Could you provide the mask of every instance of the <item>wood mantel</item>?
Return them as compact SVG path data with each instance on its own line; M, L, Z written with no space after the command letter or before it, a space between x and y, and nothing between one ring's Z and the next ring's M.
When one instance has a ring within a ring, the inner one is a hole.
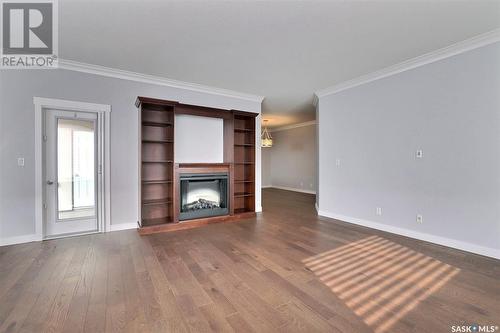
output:
M203 173L224 172L229 172L232 165L231 163L176 163L175 168L179 170L180 173Z

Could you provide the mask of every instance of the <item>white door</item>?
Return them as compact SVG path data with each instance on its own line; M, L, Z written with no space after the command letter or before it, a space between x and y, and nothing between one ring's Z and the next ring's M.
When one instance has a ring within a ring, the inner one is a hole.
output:
M46 110L45 115L45 192L46 200L45 231L43 235L47 238L99 231L98 206L98 148L99 136L98 117L96 113L55 110Z

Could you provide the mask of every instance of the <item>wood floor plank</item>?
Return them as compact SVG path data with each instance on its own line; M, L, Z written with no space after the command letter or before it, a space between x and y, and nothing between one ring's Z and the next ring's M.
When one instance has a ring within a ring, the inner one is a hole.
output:
M184 262L180 256L168 256L162 248L157 247L155 250L157 256L162 266L164 272L172 287L172 290L176 296L188 295L192 299L196 306L203 306L212 303L211 299L208 296Z
M284 332L334 332L341 333L342 331L329 324L328 321L316 314L316 313L300 302L292 301L290 303L284 304L279 307L278 310L286 315L289 320L284 325L279 328L279 331Z
M65 276L68 267L76 251L77 247L75 246L63 251L61 256L58 260L57 264L54 268L47 282L43 287L42 291L37 298L28 315L22 325L20 329L21 332L30 332L41 331L47 324L47 318L54 303L59 289Z
M16 300L15 306L10 309L12 309L7 318L1 318L0 332L7 331L14 332L19 330L47 283L63 254L63 250L57 248L56 244L46 244L44 251L45 252L42 258L38 258L32 268L32 274L26 276L18 281L18 289L19 293L12 298ZM5 301L0 307L3 314L10 302Z
M122 272L122 263L120 255L119 239L114 235L110 235L111 241L110 240L111 245L108 249L107 257L108 255L108 274L106 294L106 319L105 332L120 332L124 330L126 324L125 301L125 293Z
M256 217L230 224L215 224L200 228L142 237L134 230L67 238L43 242L0 247L0 332L316 332L399 332L449 332L451 325L472 323L500 325L500 261L315 215L314 196L267 188L263 193L264 212Z
M235 332L247 332L249 333L254 332L258 332L246 321L244 319L238 312L235 313L227 317L226 318L226 319Z
M191 332L207 332L211 331L210 326L208 322L205 318L200 310L196 305L193 299L187 294L175 296L175 300L179 308L180 312L184 318Z
M183 255L183 260L187 263L189 268L201 286L205 291L212 301L217 307L226 317L236 313L236 309L228 299L224 295L220 293L216 286L199 264L191 256L188 252Z
M140 242L144 241L143 239L139 239L138 241L130 245L131 249L132 260L136 277L137 277L138 290L137 291L141 300L141 304L142 304L146 321L151 332L166 332L168 327L166 318L163 314L160 304L158 300L159 295L155 293L154 287L146 267L141 251L141 246Z
M246 285L273 307L276 308L291 301L291 294L280 292L281 291L272 287L275 287L268 282L270 282L262 272L256 270L250 265L245 262L241 259L239 259L239 255L233 253L229 242L215 242L214 245L217 249L212 253L227 266L232 267L231 271L240 279L246 283Z
M84 258L80 272L76 289L68 309L68 313L62 331L83 332L88 307L92 289L92 285L95 275L95 270L97 255L97 248L95 242L95 238L91 236L91 241L88 247L87 252Z
M125 294L125 316L126 320L125 327L125 331L130 332L146 332L150 330L145 313L145 308L140 295L140 290L138 281L138 277L135 273L135 268L133 262L131 250L130 246L126 243L122 244L121 253L121 261L123 282Z
M180 332L189 332L188 327L185 319L182 315L173 293L169 286L170 284L166 276L158 259L155 255L153 248L148 242L141 242L141 251L144 258L145 265L154 290L155 299L156 299L159 305L167 327L167 331Z
M83 267L83 260L88 252L90 247L90 237L85 238L80 238L74 241L77 243L77 247L69 264L65 271L65 274L59 285L56 296L45 319L43 331L46 332L61 332L64 326L70 305L75 293L80 278L80 274Z
M210 330L213 332L234 332L234 330L226 319L226 317L222 310L216 304L212 303L213 304L209 304L199 307L200 311L209 325Z
M91 284L87 310L86 311L83 327L84 332L104 332L106 323L106 296L107 292L108 270L107 240L105 235L96 235L94 244L95 252L94 275Z
M8 292L18 281L33 264L36 260L43 248L41 245L32 252L24 254L20 253L14 262L9 268L5 270L5 276L1 277L2 284L0 284L0 298L4 298Z

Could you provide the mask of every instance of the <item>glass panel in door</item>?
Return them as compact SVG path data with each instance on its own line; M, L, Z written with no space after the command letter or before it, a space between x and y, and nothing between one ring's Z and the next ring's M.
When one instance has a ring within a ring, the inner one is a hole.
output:
M58 118L57 123L57 213L58 220L74 219L94 217L96 208L95 202L96 184L95 142L96 138L95 131L95 121L83 120L64 119Z

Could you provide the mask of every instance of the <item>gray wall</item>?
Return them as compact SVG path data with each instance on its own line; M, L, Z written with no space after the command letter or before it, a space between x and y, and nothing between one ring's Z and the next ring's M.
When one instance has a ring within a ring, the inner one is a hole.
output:
M111 224L132 223L137 220L138 180L138 137L137 110L134 105L137 95L176 100L186 103L256 112L260 112L260 103L234 98L162 86L117 79L65 70L5 70L0 72L0 169L1 186L0 191L0 234L3 238L33 234L35 230L35 218L34 113L33 96L63 99L112 105L111 123ZM260 171L256 176L256 207L260 207ZM25 167L18 167L16 159L21 156L25 158ZM256 167L260 168L260 152L258 148ZM256 122L260 124L260 116ZM255 130L259 133L260 127Z
M316 125L310 125L284 130L272 131L273 143L273 147L269 148L262 148L268 156L263 157L263 178L267 186L281 187L311 192L316 192L317 163L316 136Z
M319 102L319 210L326 215L341 215L369 221L491 249L500 249L500 42L484 47L321 98ZM423 148L423 159L415 159L415 151ZM423 214L423 224L416 223L416 214ZM382 207L382 216L376 216L376 207ZM340 159L341 165L336 167L336 159Z
M270 148L262 148L261 152L261 156L262 162L261 161L262 169L262 187L269 187L272 185L271 178L271 157L272 147Z

